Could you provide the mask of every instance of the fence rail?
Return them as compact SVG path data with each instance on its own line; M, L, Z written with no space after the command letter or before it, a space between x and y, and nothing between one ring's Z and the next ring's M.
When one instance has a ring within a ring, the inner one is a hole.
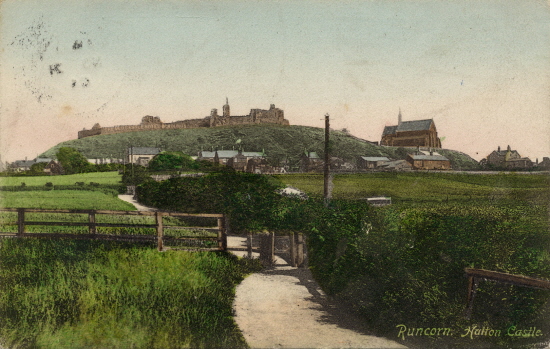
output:
M546 280L529 277L522 275L511 274L481 269L469 268L465 268L465 272L468 279L468 292L466 304L465 316L469 319L471 315L473 307L473 303L478 285L480 280L491 280L499 282L532 288L550 290L550 281Z
M2 222L2 226L8 225L17 226L17 233L0 232L0 237L25 237L91 239L137 241L157 241L157 247L159 251L165 251L164 241L211 240L217 240L217 248L204 248L199 250L227 250L226 216L222 214L196 214L172 212L130 211L92 210L53 210L22 208L0 208L0 212L12 212L17 213L17 222ZM26 219L26 213L67 214L88 214L88 222L48 221L38 221ZM164 217L195 218L217 218L217 227L194 227L171 225L167 227L164 223ZM154 224L97 223L96 215L127 216L147 216L156 218ZM26 226L61 226L88 227L88 234L66 233L32 233L26 232ZM156 235L139 235L105 234L97 232L97 227L128 228L156 228ZM179 237L165 236L165 230L200 230L217 232L217 237L197 236L183 236Z

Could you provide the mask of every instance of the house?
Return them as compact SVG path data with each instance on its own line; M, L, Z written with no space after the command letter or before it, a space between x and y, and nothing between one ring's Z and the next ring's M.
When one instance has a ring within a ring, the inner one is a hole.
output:
M404 160L392 160L394 161L385 162L381 164L378 168L378 169L386 171L408 171L413 169L412 166L408 161Z
M418 170L446 170L451 169L451 165L450 160L443 156L438 154L437 155L431 152L427 155L422 153L412 154L408 154L406 159L411 165L413 169Z
M136 165L147 166L152 158L156 155L160 153L160 149L152 147L131 147L127 149L126 157L127 163L138 164Z
M543 157L543 160L539 163L537 164L537 168L541 170L550 170L550 157Z
M228 166L238 171L255 172L250 170L251 166L255 168L261 164L266 164L265 159L265 152L247 152L240 150L219 150L215 151L200 151L196 159L199 161L203 160L212 162L218 164ZM256 165L253 166L248 164L254 159Z
M62 166L59 162L54 160L50 160L44 168L43 170L46 174L53 175L60 175L64 174L64 170Z
M398 119L398 124L391 126L385 126L382 135L380 145L387 146L410 147L415 147L419 146L424 147L441 148L441 143L437 133L435 123L433 119L429 119L409 121L402 121L402 117L401 110L399 110Z
M34 160L28 160L24 159L26 160L17 160L13 162L10 166L9 170L13 172L19 172L28 171L30 170L32 165L36 163Z
M522 168L529 168L533 166L533 162L529 158L523 157L515 150L511 149L509 144L506 150L501 150L500 146L498 146L497 150L492 152L487 157L480 162L482 166L485 166L497 168L515 169Z
M361 156L360 158L359 156L357 163L357 167L360 169L374 169L378 168L382 165L390 161L390 159L386 157L369 157Z
M300 172L319 172L323 171L324 161L322 158L320 158L316 152L309 152L305 151L302 155L300 159Z

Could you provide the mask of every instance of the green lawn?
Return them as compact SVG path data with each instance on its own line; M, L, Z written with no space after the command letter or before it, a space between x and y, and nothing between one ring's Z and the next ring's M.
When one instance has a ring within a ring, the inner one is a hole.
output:
M84 182L86 185L92 182L100 184L104 184L113 185L120 184L121 178L117 171L112 172L98 172L78 174L69 175L47 176L33 176L11 177L0 177L0 186L19 186L23 182L28 186L43 186L50 181L54 185L73 185L77 182Z
M131 204L121 200L115 196L96 191L58 190L50 191L28 191L12 192L0 191L0 207L11 208L16 208L20 207L25 208L56 209L79 209L112 210L135 210L135 207Z

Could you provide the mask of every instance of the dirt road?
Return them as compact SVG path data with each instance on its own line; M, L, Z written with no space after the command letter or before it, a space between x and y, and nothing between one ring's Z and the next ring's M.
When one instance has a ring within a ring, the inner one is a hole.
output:
M237 287L234 305L235 320L251 348L406 348L396 342L369 334L360 322L330 301L313 279L309 270L304 268L294 268L278 257L275 267L249 276ZM229 237L228 244L235 254L242 256L246 253L242 250L245 246L244 238Z

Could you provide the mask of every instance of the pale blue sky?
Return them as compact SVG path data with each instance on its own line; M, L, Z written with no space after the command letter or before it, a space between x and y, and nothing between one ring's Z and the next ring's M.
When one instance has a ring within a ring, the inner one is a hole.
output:
M379 141L384 125L396 124L399 107L405 120L434 118L445 148L463 151L479 160L496 148L510 145L524 156L541 159L550 154L550 7L547 1L439 1L202 1L4 0L0 5L0 60L1 144L3 161L35 156L61 141L76 138L77 131L98 122L103 126L138 123L143 115L156 115L166 122L207 116L212 108L220 109L228 96L233 114L247 114L251 108L267 108L273 103L284 110L286 118L294 125L323 126L322 116L329 111L334 128L346 128L359 137ZM74 41L82 41L82 48L72 49ZM49 68L58 64L59 73Z

